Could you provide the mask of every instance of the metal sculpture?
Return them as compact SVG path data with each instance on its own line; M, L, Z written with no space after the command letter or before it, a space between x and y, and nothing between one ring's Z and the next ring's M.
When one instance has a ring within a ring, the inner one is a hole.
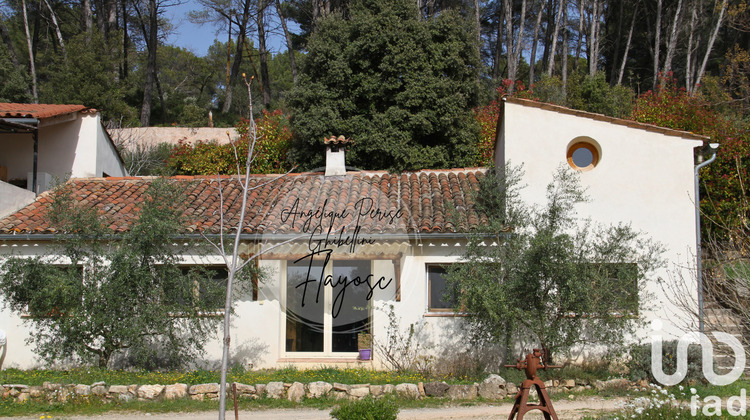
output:
M517 365L504 365L507 367L514 367L524 371L527 379L523 381L515 398L515 403L507 420L522 420L525 414L532 410L539 410L543 412L545 420L558 420L557 416L545 387L544 382L536 376L537 369L558 368L562 366L556 366L548 365L546 361L546 351L534 348L532 353L527 354L525 360L519 359ZM536 389L540 402L539 404L528 404L529 392L532 386Z

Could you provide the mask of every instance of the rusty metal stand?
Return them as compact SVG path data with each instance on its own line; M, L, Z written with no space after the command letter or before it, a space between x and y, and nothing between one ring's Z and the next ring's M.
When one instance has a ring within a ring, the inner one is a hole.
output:
M559 366L547 365L543 358L543 352L539 349L534 349L533 352L528 354L524 360L519 359L517 365L506 365L506 367L514 367L525 370L527 379L523 381L515 398L515 403L507 420L522 420L525 414L532 410L539 410L543 412L545 420L558 420L558 418L544 384L536 375L537 368L545 369ZM532 386L536 389L540 402L539 404L528 404L529 393Z
M512 420L517 414L517 420L522 420L525 414L529 411L537 409L543 412L545 420L559 420L548 395L544 383L538 378L534 379L528 379L524 380L516 396L514 405L509 416L508 420ZM534 386L540 399L540 404L528 404L529 392L532 386Z

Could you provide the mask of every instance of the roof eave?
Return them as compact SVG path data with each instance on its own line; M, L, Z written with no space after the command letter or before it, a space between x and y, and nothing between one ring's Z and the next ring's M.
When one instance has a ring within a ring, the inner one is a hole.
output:
M361 236L374 236L385 241L410 240L409 241L424 239L436 240L447 239L462 239L472 235L478 235L481 237L486 237L509 236L512 232L508 231L495 234L479 234L460 232L406 233L360 233ZM68 235L48 233L22 233L10 234L0 234L0 241L46 241L63 240L73 235ZM309 235L291 234L269 234L245 233L240 235L241 240L257 242L264 241L268 242L283 241L309 237ZM220 234L208 234L202 235L198 233L193 233L189 234L180 234L173 236L174 240L214 239L220 237ZM106 236L110 239L119 239L124 235L120 233ZM223 236L232 236L231 233Z
M559 113L581 117L628 127L663 134L669 136L692 140L699 140L705 142L710 141L710 137L689 132L639 122L625 119L612 117L601 114L577 110L553 104L507 96L502 98L502 102L538 108Z

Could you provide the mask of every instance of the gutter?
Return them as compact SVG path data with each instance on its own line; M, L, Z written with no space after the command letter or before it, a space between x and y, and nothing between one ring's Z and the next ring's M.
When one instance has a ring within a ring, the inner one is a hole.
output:
M700 204L699 181L699 170L715 161L719 144L717 143L710 143L709 146L712 153L711 157L707 160L695 166L694 171L695 203L696 236L697 276L698 300L699 333L704 333L705 328L704 321L704 300L703 287L702 264L701 230L700 217Z

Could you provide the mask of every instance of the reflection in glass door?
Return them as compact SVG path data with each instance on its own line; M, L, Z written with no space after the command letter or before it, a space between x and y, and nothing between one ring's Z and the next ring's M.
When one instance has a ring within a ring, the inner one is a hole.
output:
M371 319L370 314L370 303L367 298L370 291L367 281L371 271L370 261L329 261L326 267L317 262L310 265L309 258L296 263L288 260L287 267L286 296L286 352L357 352L357 337L360 332L369 331ZM325 285L320 284L325 278Z
M325 300L321 289L321 296L317 296L322 275L323 265L313 263L311 266L308 260L304 260L297 263L289 262L287 267L286 314L286 352L324 352L324 318Z
M366 299L370 289L365 281L370 273L370 261L335 261L333 269L333 283L339 282L333 287L332 298L332 352L357 352L357 337L359 332L368 330L370 319L369 301Z

